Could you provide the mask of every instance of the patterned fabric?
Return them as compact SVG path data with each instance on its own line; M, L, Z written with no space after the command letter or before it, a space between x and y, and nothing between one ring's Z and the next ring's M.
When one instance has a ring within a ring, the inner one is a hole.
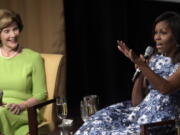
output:
M152 85L149 85L148 88L149 92L142 102L137 106L136 107L132 107L132 105L130 101L126 101L121 103L115 104L105 108L99 111L89 118L83 125L75 134L76 135L139 135L140 133L140 125L143 124L147 123L160 121L164 120L175 119L180 111L180 110L177 109L180 108L180 91L176 91L169 94L162 94L158 91L154 89ZM165 79L172 75L177 69L179 66L179 64L173 64L170 58L162 55L157 54L152 57L149 63L150 68L156 73L158 74Z

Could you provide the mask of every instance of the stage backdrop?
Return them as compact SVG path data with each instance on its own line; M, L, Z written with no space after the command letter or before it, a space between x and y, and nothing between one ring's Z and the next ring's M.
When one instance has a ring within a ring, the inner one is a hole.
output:
M41 53L60 53L65 55L65 39L64 18L64 13L63 0L0 0L0 8L5 8L13 10L21 15L22 19L24 23L24 29L21 36L20 41L22 46L25 47L30 48ZM62 91L58 94L64 94L65 86L65 61L67 60L64 60L64 64L62 74L61 72L60 83L58 84L61 84L59 88Z

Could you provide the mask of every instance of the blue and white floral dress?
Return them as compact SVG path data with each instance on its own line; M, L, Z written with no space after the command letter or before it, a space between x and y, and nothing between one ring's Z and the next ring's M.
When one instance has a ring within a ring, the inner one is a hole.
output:
M99 111L92 116L83 125L75 134L76 135L139 135L140 131L140 125L145 123L154 122L160 121L163 120L175 119L180 111L178 108L180 108L180 91L176 91L172 93L168 94L162 94L158 91L154 89L150 84L148 87L149 92L142 102L137 106L136 107L132 107L131 102L127 101L109 106ZM173 64L171 60L171 58L156 54L151 59L149 63L150 68L157 74L164 78L166 78L172 75L178 69L179 65L180 64Z

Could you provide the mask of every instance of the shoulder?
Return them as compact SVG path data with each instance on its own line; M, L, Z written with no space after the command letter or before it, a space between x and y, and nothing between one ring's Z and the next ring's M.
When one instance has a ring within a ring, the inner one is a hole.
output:
M39 53L38 52L28 48L23 48L22 51L22 53L30 55L36 55L34 56L39 55L41 54Z
M23 48L22 53L22 54L31 58L36 58L41 57L40 53L31 49L27 48Z
M30 62L35 63L40 62L40 64L43 60L43 59L40 54L40 53L28 48L23 48L22 53L21 51L22 55L21 53L21 59L24 59L22 60L32 63Z
M150 62L154 62L160 59L160 55L159 54L155 54L151 56L149 60Z

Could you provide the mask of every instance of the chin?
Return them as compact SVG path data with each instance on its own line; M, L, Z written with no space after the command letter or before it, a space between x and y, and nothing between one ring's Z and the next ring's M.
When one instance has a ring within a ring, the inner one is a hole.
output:
M157 49L158 54L159 53L163 53L164 52L160 49Z
M16 49L18 46L18 44L12 44L14 45L10 45L8 46L12 49Z

